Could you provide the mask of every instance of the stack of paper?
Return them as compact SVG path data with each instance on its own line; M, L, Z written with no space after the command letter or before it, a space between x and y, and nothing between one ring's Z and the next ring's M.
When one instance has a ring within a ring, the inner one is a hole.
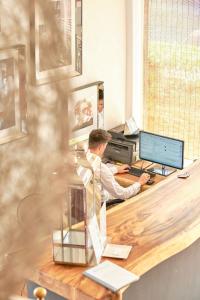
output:
M93 280L109 289L114 292L115 292L127 285L128 285L133 282L138 280L139 278L138 276L115 264L110 262L111 261L104 261L98 265L85 271L83 274Z

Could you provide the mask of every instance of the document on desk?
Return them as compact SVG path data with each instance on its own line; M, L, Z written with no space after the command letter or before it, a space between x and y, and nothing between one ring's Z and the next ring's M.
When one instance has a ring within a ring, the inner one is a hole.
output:
M105 248L102 256L107 257L122 259L127 259L130 252L132 248L132 246L125 245L113 244L107 244Z
M109 289L114 292L116 292L120 289L128 285L133 282L137 281L140 277L134 274L135 273L130 272L123 268L109 261L104 261L98 265L85 271L83 274L93 280Z

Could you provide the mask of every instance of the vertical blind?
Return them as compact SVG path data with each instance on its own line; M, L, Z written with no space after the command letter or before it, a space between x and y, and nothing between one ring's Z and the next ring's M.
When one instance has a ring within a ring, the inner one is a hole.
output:
M185 141L185 158L193 159L200 156L200 0L187 1L185 0L146 0L145 7L145 28L144 41L145 45L144 60L144 72L145 76L144 93L144 128L145 130L171 137L182 139Z

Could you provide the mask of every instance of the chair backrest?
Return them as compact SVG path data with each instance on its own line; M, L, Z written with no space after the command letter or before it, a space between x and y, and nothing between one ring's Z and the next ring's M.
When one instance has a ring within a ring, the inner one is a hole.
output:
M47 294L47 293L46 289L45 289L41 287L37 287L39 288L35 288L33 292L33 293L37 300L45 300L45 298ZM10 297L9 300L32 300L29 298L22 297L20 296L16 296L14 295Z

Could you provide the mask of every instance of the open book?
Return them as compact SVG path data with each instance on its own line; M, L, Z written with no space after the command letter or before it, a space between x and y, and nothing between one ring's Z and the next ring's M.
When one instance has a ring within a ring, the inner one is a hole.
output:
M127 285L128 285L133 282L138 280L139 278L138 276L115 264L109 261L104 261L98 265L85 271L83 274L93 280L109 289L114 292L115 292Z

